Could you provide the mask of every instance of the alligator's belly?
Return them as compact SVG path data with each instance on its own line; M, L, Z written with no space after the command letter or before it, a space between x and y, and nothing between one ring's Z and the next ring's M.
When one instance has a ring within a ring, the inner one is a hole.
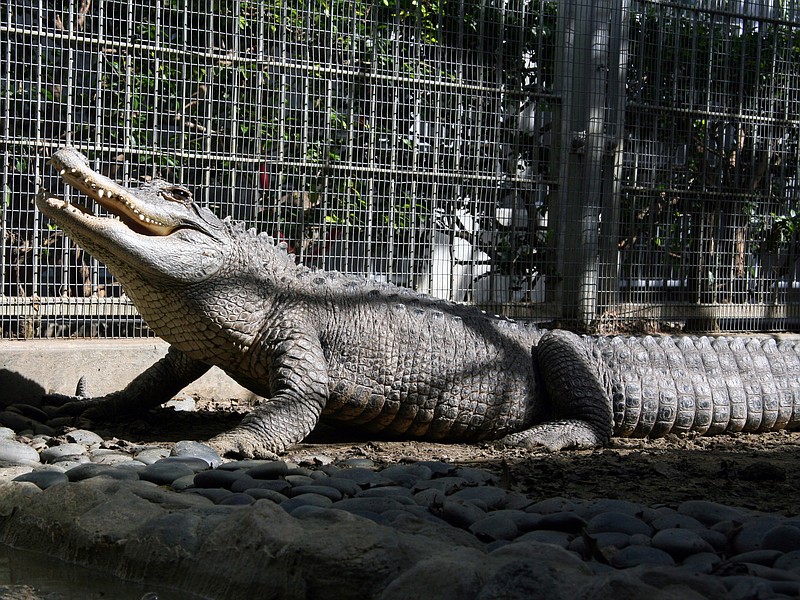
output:
M377 369L356 372L344 366L331 369L330 395L323 414L323 418L372 431L435 440L475 440L496 438L522 428L530 418L530 398L527 373L472 373L447 374L437 379L427 378L412 379L401 375L382 373Z

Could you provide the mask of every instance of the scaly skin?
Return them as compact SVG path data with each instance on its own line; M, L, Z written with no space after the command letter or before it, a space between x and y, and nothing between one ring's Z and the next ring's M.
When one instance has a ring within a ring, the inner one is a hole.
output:
M220 219L193 202L190 191L158 180L138 189L128 189L91 170L86 159L73 148L63 148L50 160L65 180L97 201L120 219L100 218L42 191L36 201L41 211L115 274L151 328L172 345L168 355L119 392L97 399L82 399L65 406L64 413L82 412L91 418L146 409L162 403L214 364L265 400L234 429L209 440L211 445L230 456L271 457L306 437L321 419L412 438L470 441L492 439L523 446L592 447L605 444L613 433L625 435L663 434L670 430L704 429L713 432L798 426L798 363L796 347L746 346L750 358L731 371L729 351L722 349L718 362L709 357L708 341L658 343L649 338L581 338L563 331L543 332L533 327L487 316L481 311L353 276L313 271L298 265L273 239ZM736 380L782 390L780 418L770 419L772 402L755 403L756 390L747 395L744 425L736 414L741 404L735 397ZM710 426L706 427L706 388L714 390ZM728 390L729 407L726 412L722 387Z

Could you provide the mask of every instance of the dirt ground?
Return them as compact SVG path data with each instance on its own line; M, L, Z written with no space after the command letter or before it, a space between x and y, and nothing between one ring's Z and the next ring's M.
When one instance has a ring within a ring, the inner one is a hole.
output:
M608 448L590 451L566 451L552 453L542 450L530 451L504 447L490 443L471 445L377 439L352 431L335 430L321 426L305 441L286 452L287 458L299 462L319 463L349 458L369 458L378 464L422 460L438 460L487 469L499 475L499 485L542 499L556 496L586 498L618 498L654 505L676 505L685 500L702 499L789 515L800 514L800 432L781 432L700 437L670 436L660 439L614 439ZM245 408L228 403L209 403L198 400L198 411L178 412L168 409L152 410L145 418L131 422L105 425L102 433L116 437L120 444L148 442L168 443L184 439L202 440L235 425Z

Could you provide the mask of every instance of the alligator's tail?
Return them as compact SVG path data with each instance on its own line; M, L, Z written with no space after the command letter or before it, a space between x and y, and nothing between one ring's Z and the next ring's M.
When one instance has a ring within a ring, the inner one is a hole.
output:
M551 449L596 447L606 444L612 435L627 437L659 437L671 433L716 434L726 432L755 432L800 428L800 344L789 341L776 342L773 338L639 337L582 337L563 331L552 331L543 335L534 352L554 419L502 438L503 443L525 446L545 446Z

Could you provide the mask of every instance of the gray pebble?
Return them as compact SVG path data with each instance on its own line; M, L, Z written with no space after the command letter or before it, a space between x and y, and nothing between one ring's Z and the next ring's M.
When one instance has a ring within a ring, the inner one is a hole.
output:
M243 491L256 500L265 499L279 504L288 499L287 496L272 490L260 488L251 488Z
M713 547L696 533L685 529L672 528L659 531L652 537L652 546L668 553L677 560L681 560L687 556L700 552L713 552Z
M640 504L625 500L602 498L595 500L587 501L580 505L576 505L575 512L588 520L595 516L600 514L611 513L622 514L642 520L651 521L655 516L655 510Z
M342 493L337 489L332 487L321 485L302 485L300 486L293 486L289 492L290 497L295 497L303 494L310 493L320 494L329 498L334 502L342 499Z
M255 503L255 499L254 497L244 493L232 493L224 498L217 504L222 505L245 506Z
M133 460L132 456L125 453L111 450L107 451L94 451L90 452L91 461L97 464L108 465L112 465L129 462Z
M775 563L777 559L783 555L783 552L778 550L768 549L766 550L755 550L731 556L728 560L732 563L749 563L758 564L770 567Z
M256 479L265 479L269 480L282 478L288 474L288 467L285 461L269 461L269 462L251 467L252 468L247 469L247 474Z
M56 462L52 463L52 466L56 467L60 470L65 472L79 465L83 464L92 463L88 456L80 455L81 456L66 457Z
M452 525L460 528L467 529L474 523L484 518L487 514L471 503L463 501L459 502L451 500L445 500L441 507L441 511L439 515L443 520Z
M517 537L519 531L513 519L506 515L496 515L492 514L481 519L473 523L469 526L469 531L481 540L487 542L497 540L511 540Z
M178 478L172 481L170 485L174 490L178 491L182 491L194 486L194 478L195 472L190 472L192 473Z
M37 470L15 477L13 481L33 483L42 489L46 489L52 486L69 482L69 478L62 471L42 470Z
M765 533L761 546L766 549L774 549L785 553L800 550L800 531L797 527L781 524L772 528Z
M541 530L534 530L517 537L515 541L522 542L535 542L556 545L566 549L570 544L575 535L563 531Z
M775 527L782 524L780 518L776 516L759 516L750 519L743 523L738 529L733 540L733 552L740 553L761 549L766 533Z
M294 487L301 486L315 485L315 479L306 475L297 474L291 475L292 474L285 476L284 480Z
M86 453L87 449L84 445L77 443L66 443L61 445L45 448L40 453L40 457L41 461L47 463L54 462L63 457L69 456L82 455Z
M436 489L448 494L465 487L468 482L463 478L446 476L448 477L440 477L428 480L418 481L412 488L412 492L416 492L429 489Z
M363 488L370 487L374 487L386 485L391 485L392 481L384 477L378 473L369 469L360 467L344 469L337 474L337 478L348 479L353 481Z
M560 497L554 497L531 504L525 508L525 511L531 513L546 514L567 512L574 513L576 509L576 504L571 500Z
M377 497L375 498L348 498L338 501L333 504L333 508L353 513L370 512L379 514L389 510L403 509L403 505L395 499L387 497Z
M452 475L456 469L452 464L441 461L435 461L424 460L420 461L416 461L414 464L426 467L431 470L432 476L439 477Z
M159 485L170 485L179 478L192 476L192 480L195 473L190 467L179 463L172 463L160 461L147 466L139 472L139 478L145 481L149 481Z
M230 490L233 483L246 475L242 473L214 469L200 472L195 474L194 483L197 488L224 488Z
M642 534L649 535L653 532L648 524L635 517L628 514L613 511L611 512L604 512L597 514L590 519L586 526L587 533L596 534L610 532L615 532L624 533L629 536L635 534Z
M220 464L218 468L224 470L246 470L275 463L276 461L259 459L246 459L242 460L236 460L227 462Z
M168 457L170 453L169 449L163 448L147 448L134 454L134 458L146 464L151 464L164 458Z
M279 505L290 514L299 507L309 505L321 507L330 507L333 503L331 499L323 495L312 493L306 493L286 500Z
M428 480L433 476L433 472L428 466L417 464L406 465L402 464L392 465L380 471L380 475L396 483L399 481L408 482L410 477L414 480Z
M735 520L747 512L743 509L732 507L714 502L699 500L692 500L681 503L678 507L678 512L685 515L690 516L709 527L722 521L729 520Z
M66 454L68 455L59 456L50 461L53 464L60 464L67 462L71 462L75 464L81 464L85 463L92 462L90 457L85 454Z
M171 456L191 456L205 460L213 469L221 464L222 460L218 453L212 448L205 444L189 440L176 442L171 451Z
M446 497L445 493L443 491L433 488L420 491L413 494L413 497L416 503L420 505L429 507L435 505L441 505L444 501Z
M101 476L110 477L116 479L134 480L139 478L135 471L115 468L114 466L91 463L85 463L72 468L66 471L67 476L71 482L80 481L94 477Z
M37 451L25 444L11 439L0 439L0 462L8 463L17 465L40 464L40 457Z
M707 531L707 527L702 523L693 517L670 511L670 514L663 514L649 523L656 531L664 529L676 528L685 529L697 532L700 531Z
M716 551L722 551L726 549L728 545L728 537L720 532L708 529L703 530L699 530L694 533L696 533L713 547Z
M232 491L222 488L189 488L182 493L189 493L198 495L210 499L214 504L218 504L227 497L232 495Z
M4 426L0 426L0 440L10 439L15 437L15 433L13 429Z
M466 479L468 483L478 485L495 485L499 480L498 476L488 471L481 469L470 467L458 467L455 472L456 476Z
M70 442L81 444L88 446L99 445L104 441L101 436L91 431L83 429L76 429L66 433L64 437Z
M260 480L257 480L251 477L242 471L233 471L238 477L238 479L234 480L230 486L230 490L235 493L243 492L247 489L256 488L260 485Z
M581 517L571 512L556 512L541 516L537 526L538 528L551 530L562 531L572 533L578 533L587 526L587 522Z
M686 557L681 564L687 566L699 567L702 572L710 573L713 567L723 561L722 559L717 553L709 552L700 552Z
M657 548L637 545L630 545L613 554L610 560L611 565L617 568L630 568L645 564L652 565L665 565L670 566L675 564L673 557L668 553Z
M414 502L410 488L399 486L381 486L383 487L370 488L357 492L355 496L358 497L391 497L396 499L401 502L405 502L410 503Z
M790 571L800 569L800 549L795 551L789 552L777 558L773 566L780 569Z
M168 456L158 460L158 464L179 464L189 468L196 473L210 469L209 468L209 463L203 459L191 456Z
M485 503L488 508L493 509L504 508L506 501L506 492L502 489L490 486L480 486L476 487L467 487L452 494L451 498L455 500L478 500Z
M354 496L362 491L360 486L352 480L339 478L340 477L328 477L316 481L316 484L335 488L341 492L343 496Z

